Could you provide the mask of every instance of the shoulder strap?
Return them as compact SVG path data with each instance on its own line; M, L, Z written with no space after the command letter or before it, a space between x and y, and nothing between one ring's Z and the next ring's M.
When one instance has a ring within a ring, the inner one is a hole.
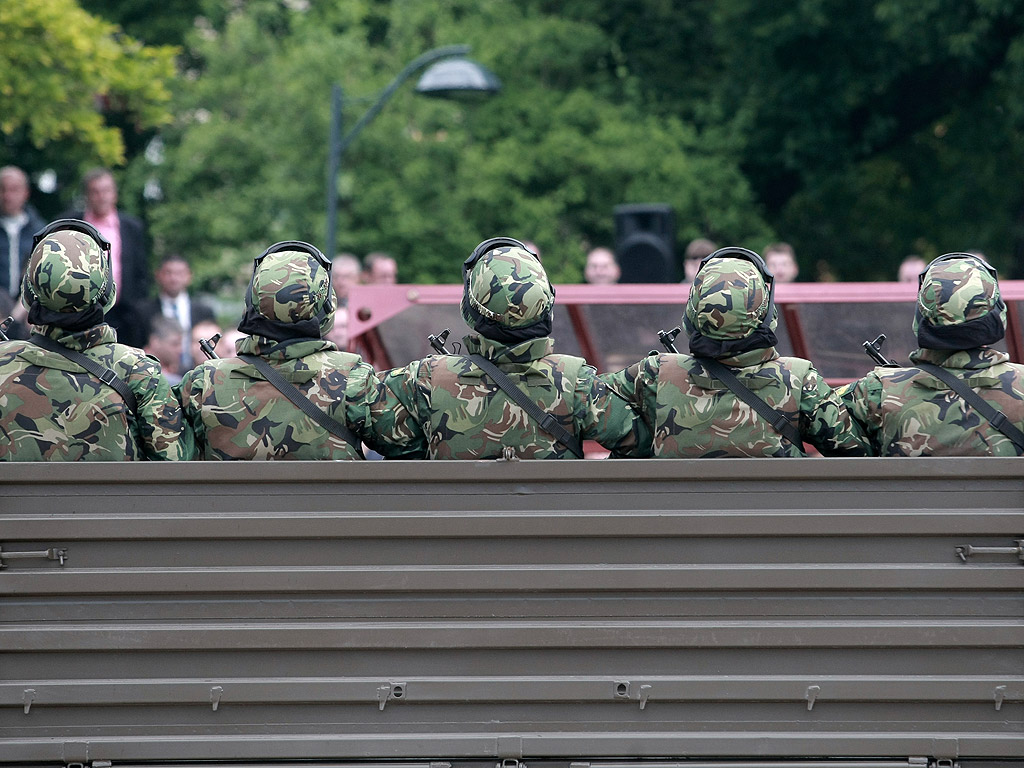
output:
M774 408L748 388L722 363L711 358L697 357L697 361L714 376L725 384L735 395L746 403L768 422L772 428L795 446L802 449L803 442L798 429L790 421L788 415Z
M471 354L466 357L483 370L506 395L521 408L546 432L567 448L578 459L585 458L580 441L558 423L554 416L546 413L515 384L510 378L488 359L478 354Z
M361 443L347 426L337 421L315 405L294 386L284 378L262 358L252 355L244 354L237 357L251 365L261 372L267 381L306 415L331 434L345 441L356 451L358 455L362 456Z
M965 382L950 371L940 366L929 363L916 363L917 367L944 382L962 399L1016 446L1019 451L1024 451L1024 433L1009 421L1005 415L997 410L972 389Z
M39 347L61 355L70 361L79 365L104 384L114 389L124 401L133 419L137 418L138 407L136 397L125 381L112 370L79 352L71 349L48 337L33 333L30 337L30 342Z

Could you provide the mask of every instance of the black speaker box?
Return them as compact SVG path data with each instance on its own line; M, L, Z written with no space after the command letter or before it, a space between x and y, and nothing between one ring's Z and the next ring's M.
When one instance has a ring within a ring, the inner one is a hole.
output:
M630 204L615 206L614 211L616 238L616 257L621 267L621 283L668 283L677 281L675 258L675 226L673 210L668 204Z

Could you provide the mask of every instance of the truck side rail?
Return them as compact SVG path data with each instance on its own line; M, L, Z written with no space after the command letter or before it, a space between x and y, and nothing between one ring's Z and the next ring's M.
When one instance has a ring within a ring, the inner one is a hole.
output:
M1024 752L1024 478L1020 459L745 459L566 462L378 462L0 465L0 765L180 763L192 761L311 761L543 762L610 768L641 757L680 767L727 759L764 767L784 761L846 760L903 766L1020 759Z

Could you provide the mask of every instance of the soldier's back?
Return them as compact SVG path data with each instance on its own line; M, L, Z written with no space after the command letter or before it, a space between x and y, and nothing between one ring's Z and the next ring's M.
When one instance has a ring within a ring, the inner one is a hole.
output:
M876 454L883 456L1015 456L1021 453L1008 438L943 382L930 373L917 367L891 368L879 367L847 389L844 397L851 412L864 425ZM1007 362L1004 354L991 350L972 350L953 353L942 367L959 378L1013 425L1024 431L1024 366ZM970 362L972 354L979 360Z
M195 435L199 456L206 459L229 460L256 460L279 459L306 460L329 459L342 460L363 458L356 448L319 425L283 395L253 366L238 357L207 361L186 374L180 387L183 409ZM316 407L340 423L347 424L358 434L369 425L369 400L376 395L376 382L371 370L358 355L332 350L317 351L304 355L266 361ZM352 408L366 410L365 415L353 415Z
M54 352L43 349L27 341L14 341L0 345L0 460L17 461L125 461L143 458L131 430L131 417L126 404L116 392L79 365ZM102 343L83 349L81 353L114 372L134 390L144 391L153 378L159 378L158 369L140 350L117 343Z
M413 409L425 433L428 457L432 459L493 459L502 457L507 447L520 459L572 458L572 453L504 394L496 383L466 356L429 356L415 365L416 402ZM549 414L572 435L578 434L576 389L579 376L585 364L581 358L565 355L547 354L531 359L518 360L499 355L493 361L545 414Z

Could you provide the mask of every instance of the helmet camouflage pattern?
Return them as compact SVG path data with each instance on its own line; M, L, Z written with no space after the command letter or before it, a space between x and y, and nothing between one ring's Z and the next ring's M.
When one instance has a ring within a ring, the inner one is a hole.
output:
M89 234L74 230L58 230L47 235L33 249L26 268L22 301L30 309L33 299L46 309L61 313L72 313L86 310L101 302L103 311L109 311L116 299L116 289L113 283L109 256Z
M477 327L466 303L487 319L505 328L516 329L535 324L551 311L554 303L554 293L544 269L539 260L528 251L516 246L499 246L487 252L473 266L467 277L466 296L462 309L464 319L472 327Z
M743 339L749 336L761 325L770 302L770 291L757 267L751 261L726 256L708 261L696 276L692 285L685 310L688 328L712 339L721 340ZM776 326L777 320L774 316L771 320L772 331Z
M254 273L251 283L252 302L259 314L272 322L292 324L319 318L320 336L324 338L334 325L334 296L329 272L309 253L296 250L273 252L262 259Z
M923 274L918 296L918 312L915 316L914 331L919 332L919 317L938 327L957 325L984 317L994 309L1000 308L1004 327L1006 310L1002 304L997 280L991 267L980 258L967 254L951 254L934 261Z

